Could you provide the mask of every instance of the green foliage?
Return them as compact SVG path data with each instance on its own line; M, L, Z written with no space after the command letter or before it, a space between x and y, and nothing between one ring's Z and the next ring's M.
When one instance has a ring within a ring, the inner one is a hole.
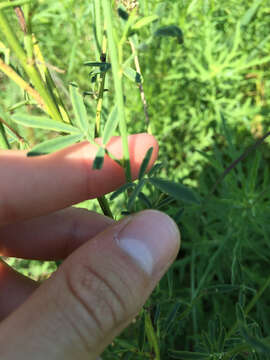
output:
M145 173L151 150L147 153L141 166L139 179L135 182L130 181L111 195L113 213L117 219L123 214L150 208L161 210L172 216L179 226L182 240L181 250L169 273L162 279L136 320L103 354L103 359L174 359L265 360L269 358L270 331L269 311L270 277L268 273L270 259L269 190L269 139L254 149L218 182L225 170L251 145L268 130L270 117L269 91L270 81L270 34L269 5L266 0L178 1L140 0L138 9L131 14L125 9L112 7L113 19L110 29L110 44L115 42L121 50L116 57L100 61L103 28L100 16L101 7L99 2L55 1L50 0L45 2L37 1L33 10L32 27L39 41L43 54L71 115L72 125L42 117L38 108L10 82L0 74L1 104L7 115L0 117L26 140L25 146L39 144L31 152L45 153L66 145L70 139L80 141L81 132L88 135L95 133L87 126L93 123L100 75L106 73L105 89L101 117L101 131L104 145L112 135L119 134L119 117L127 119L128 133L147 131L149 126L137 86L142 85L148 106L150 127L160 144L159 163ZM13 149L21 143L16 134L0 122L0 132L4 132ZM130 35L138 54L141 72L133 65L134 55L129 46ZM24 261L21 266L16 263L17 268L28 274L37 267L44 271L41 263L30 264L28 271ZM122 63L124 75L132 81L122 77L114 89L112 85L112 72L115 78ZM104 149L100 147L94 165L100 169L104 156ZM1 58L9 59L7 48L0 43ZM71 81L77 81L79 88L70 87L72 101L66 88ZM23 69L11 58L12 66L24 76ZM10 10L9 19L15 23L16 19ZM22 114L21 105L27 105L27 111ZM33 133L29 126L41 129ZM55 138L55 132L67 134ZM78 88L85 93L84 99L78 92ZM94 209L94 204L87 202L88 208ZM1 146L5 147L6 141L2 139ZM89 78L89 65L92 70Z

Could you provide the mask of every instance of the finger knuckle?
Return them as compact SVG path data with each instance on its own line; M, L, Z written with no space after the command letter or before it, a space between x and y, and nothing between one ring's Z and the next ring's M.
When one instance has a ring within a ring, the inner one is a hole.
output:
M81 264L76 266L73 270L68 272L67 277L67 281L68 287L75 299L77 304L82 308L86 315L86 321L94 323L96 328L103 334L118 326L124 320L126 307L122 295L118 294L113 285L107 277L103 276L89 265L83 265Z

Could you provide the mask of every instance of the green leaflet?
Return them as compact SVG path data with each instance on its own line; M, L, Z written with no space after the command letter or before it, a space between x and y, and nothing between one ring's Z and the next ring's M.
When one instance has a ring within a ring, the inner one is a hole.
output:
M159 18L157 15L152 15L144 17L135 23L132 27L133 30L137 30L151 23Z
M118 123L118 117L117 106L115 105L110 113L105 125L102 140L104 145L106 145L113 133L117 127Z
M153 350L155 354L155 358L156 360L160 360L160 352L159 345L156 333L155 332L153 327L151 318L149 313L147 311L145 314L145 324L146 334L149 344Z
M121 194L128 189L129 189L135 186L135 184L133 183L126 183L114 192L113 193L110 198L110 200L112 200L116 198Z
M146 183L146 179L144 179L140 181L136 186L129 198L127 206L128 211L130 211L131 210L134 203L141 190L145 184Z
M89 126L87 116L86 108L84 104L83 98L79 91L78 87L74 86L75 85L70 85L69 88L71 100L74 112L75 118L75 122L78 128L82 130L86 136L87 134L88 136Z
M104 161L105 149L102 147L99 148L93 163L93 170L100 170L102 168Z
M179 44L182 44L183 42L183 34L181 30L178 26L174 25L168 25L170 26L165 26L161 27L155 31L154 35L157 36L165 36L176 37Z
M52 139L46 141L42 143L37 145L33 148L27 154L27 156L36 156L49 154L55 151L59 150L75 143L79 141L83 138L83 134L78 134L74 135L60 136L59 137Z
M146 170L148 165L153 152L153 147L152 147L150 148L149 148L141 164L139 172L138 179L141 180L145 174Z
M123 72L126 77L132 81L137 83L141 83L142 81L141 75L133 69L130 67L124 67Z
M184 201L190 203L200 204L199 203L199 202L196 198L192 190L179 183L176 183L168 180L157 178L151 178L149 179L150 183L151 183L157 187L162 191L170 195L177 200Z
M71 125L60 122L41 116L33 116L25 114L16 113L16 114L11 117L12 120L18 124L21 125L28 127L37 128L53 131L69 133L70 134L79 134L79 130Z

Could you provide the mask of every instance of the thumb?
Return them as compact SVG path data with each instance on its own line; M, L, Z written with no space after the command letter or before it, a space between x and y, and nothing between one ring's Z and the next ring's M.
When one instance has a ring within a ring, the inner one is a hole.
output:
M48 280L19 308L12 315L2 322L0 329L0 358L11 359L26 359L33 358L41 360L71 359L90 360L96 359L113 339L118 334L131 322L149 296L156 284L175 258L179 248L180 240L178 229L172 220L165 214L152 210L147 210L135 215L128 217L113 225L79 248L66 259L56 273Z

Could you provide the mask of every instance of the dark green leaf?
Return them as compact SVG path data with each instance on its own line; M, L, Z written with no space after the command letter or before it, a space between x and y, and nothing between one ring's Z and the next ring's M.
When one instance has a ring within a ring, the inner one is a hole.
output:
M33 116L25 114L16 113L16 114L11 117L12 120L18 124L28 127L37 128L53 131L64 132L72 134L79 134L79 130L71 125L57 121L41 116Z
M99 72L104 72L108 71L111 67L111 64L106 62L85 62L84 65L86 66L97 67L99 68Z
M110 139L114 132L117 127L119 118L118 117L117 106L115 105L110 113L108 118L105 124L102 141L105 146Z
M135 23L132 27L133 30L137 30L153 22L154 21L156 21L159 17L156 15L152 15L144 17Z
M138 196L138 197L147 208L152 208L152 204L146 195L142 192L140 192Z
M238 323L245 325L246 324L246 320L244 311L242 307L238 302L236 305L236 315Z
M170 26L165 26L160 28L155 31L154 35L157 36L165 36L176 37L179 44L182 44L183 42L183 34L181 30L178 26L172 25L168 25Z
M87 116L86 108L83 99L82 95L79 93L79 89L76 87L71 85L69 88L71 100L75 116L75 121L78 128L82 130L85 134L88 134L89 126Z
M141 83L141 75L133 69L129 67L125 67L123 71L125 76L131 80L132 81L137 83Z
M208 359L210 355L210 354L195 352L184 351L170 350L170 354L173 359L190 360L199 360Z
M144 179L140 181L136 186L129 198L127 206L128 211L131 211L133 205L136 199L136 198L140 192L144 185L146 181L146 179L145 181Z
M128 189L133 188L131 187L135 187L135 184L133 183L126 183L114 192L113 193L110 198L110 200L112 200L116 198L121 194Z
M168 196L162 200L157 204L156 208L159 209L173 202L175 202L175 199L173 197L169 196Z
M243 279L241 265L239 260L237 256L234 256L233 259L232 266L231 281L233 285L236 284L241 284Z
M124 20L126 21L127 19L128 21L129 15L125 10L123 6L122 6L117 9L117 10L119 17L120 17Z
M153 323L155 327L157 327L158 321L160 317L160 304L157 304L155 307L154 316Z
M83 134L76 134L78 135L74 135L60 136L56 138L49 140L37 145L33 148L27 154L27 156L36 156L49 154L55 151L59 150L75 143L79 141L83 138Z
M103 147L101 147L99 148L93 163L93 167L91 167L95 170L100 170L102 168L104 160L105 150Z
M162 191L170 195L176 199L179 200L190 203L194 203L199 204L199 203L194 194L193 191L183 185L182 184L173 182L168 180L157 178L150 178L149 181L154 185L160 189Z
M167 317L165 321L164 330L164 331L167 335L169 329L175 320L176 317L180 307L180 303L179 302L175 304Z
M149 177L154 175L155 174L162 168L163 164L162 163L158 163L154 165L150 170L148 174Z
M249 334L246 328L247 327L241 326L240 328L240 332L243 337L245 340L252 348L261 353L270 354L270 346L264 342L264 341L253 336Z
M145 174L146 170L148 165L153 152L153 147L152 147L148 149L141 164L139 171L138 179L141 180Z

